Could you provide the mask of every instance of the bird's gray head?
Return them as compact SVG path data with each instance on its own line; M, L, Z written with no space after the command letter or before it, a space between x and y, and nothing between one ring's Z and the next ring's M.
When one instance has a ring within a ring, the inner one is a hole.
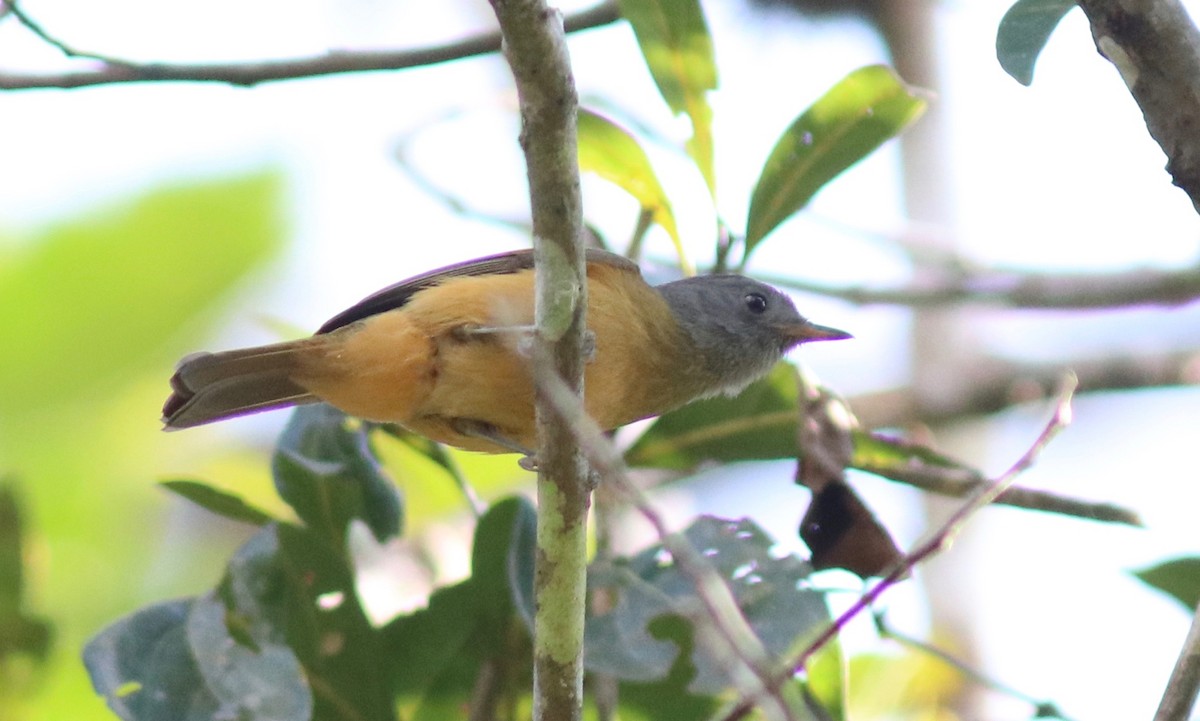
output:
M835 340L852 337L842 331L813 324L798 313L790 298L775 288L739 275L709 275L683 279L656 287L671 308L678 323L693 343L699 360L712 376L714 382L705 395L734 394L769 371L785 352L799 344L819 340Z

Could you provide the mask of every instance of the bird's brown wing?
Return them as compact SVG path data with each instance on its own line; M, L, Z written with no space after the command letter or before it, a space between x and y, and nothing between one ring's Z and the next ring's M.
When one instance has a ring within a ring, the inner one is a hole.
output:
M503 253L456 264L422 274L387 287L369 296L330 319L317 330L316 335L328 333L368 317L404 306L415 294L451 278L495 274L509 274L533 268L533 250L526 249ZM597 249L587 249L586 254L587 262L606 264L636 273L640 272L636 264L623 256Z

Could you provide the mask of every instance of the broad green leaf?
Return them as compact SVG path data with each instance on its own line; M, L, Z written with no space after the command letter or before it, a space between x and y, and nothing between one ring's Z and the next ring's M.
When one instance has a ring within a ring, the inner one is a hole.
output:
M671 205L644 150L633 136L612 121L594 112L581 108L578 114L578 134L579 160L581 169L595 173L626 191L639 202L643 210L653 214L653 218L671 237L681 258L685 257Z
M20 239L0 233L0 327L4 328L4 352L0 354L0 423L86 396L161 364L166 342L182 324L210 306L212 299L281 248L284 230L280 215L281 178L273 172L207 182L153 191L131 202L74 218Z
M264 525L274 520L268 513L248 504L241 498L233 494L201 482L181 479L164 481L160 483L162 487L217 515L233 520L259 526Z
M824 185L901 131L919 117L926 107L926 101L899 79L889 67L868 65L847 75L795 120L776 143L765 164L752 195L745 238L746 255L781 223L803 208Z
M343 549L347 525L355 518L363 519L380 542L401 533L402 507L399 492L374 455L368 443L368 430L365 425L351 422L343 413L325 404L315 404L296 408L281 437L272 462L273 477L280 495L306 524L324 536L333 548Z
M359 602L353 569L344 554L326 544L324 538L312 530L279 523L275 528L278 541L276 564L282 571L284 606L270 606L270 592L279 593L281 588L263 584L268 580L258 575L249 579L264 591L262 607L275 629L285 629L287 644L296 655L313 690L314 719L353 718L363 721L394 721L393 689L380 631L372 626Z
M999 25L996 41L997 59L1004 70L1017 81L1026 86L1031 85L1037 60L1053 32L1067 12L1076 6L1075 0L1018 0L1005 14Z
M1185 557L1171 560L1134 572L1135 576L1148 585L1170 595L1180 602L1187 610L1192 611L1200 604L1200 557Z
M686 147L708 185L710 193L715 197L714 148L712 132L712 111L707 98L708 91L715 89L718 83L712 41L699 0L619 0L618 4L622 15L632 26L648 68L662 96L675 115L686 113L692 123L692 136Z
M728 462L796 457L797 393L795 367L781 362L765 379L755 382L735 398L717 397L696 402L660 417L634 444L624 456L628 465L680 469L692 468L704 461Z
M621 718L633 721L690 721L717 717L720 700L718 696L698 695L689 691L688 686L697 672L692 659L695 646L694 629L690 622L677 615L659 616L648 624L648 628L653 638L669 643L679 650L667 676L661 680L653 682L639 681L628 681L620 683Z
M259 721L305 721L313 715L312 694L296 656L286 645L277 640L265 639L250 647L235 640L226 624L226 606L211 592L193 603L186 622L187 641L207 688L217 700L219 708L212 718L244 718Z
M495 503L477 524L473 546L471 577L461 583L438 589L432 594L427 607L392 621L383 630L384 653L392 661L398 692L405 705L414 707L413 718L438 718L437 713L445 710L437 693L467 694L472 687L480 662L498 656L525 657L510 653L515 638L525 649L527 634L512 634L518 623L514 614L518 594L527 597L531 591L519 587L533 582L517 569L532 568L534 509L526 499L515 497Z
M532 627L533 611L532 601L537 519L536 511L528 500L519 495L495 503L479 522L474 536L472 556L472 580L485 595L497 597L507 594L511 604L491 604L501 619L514 607Z
M830 619L823 593L801 583L811 572L811 566L793 555L777 557L770 552L775 542L750 520L732 521L703 515L683 532L684 539L699 551L729 587L740 610L770 655L781 660ZM664 616L690 617L696 594L693 578L682 572L665 548L656 545L619 565L594 568L589 585L594 589L608 589L616 600L611 610L589 619L585 647L585 664L589 670L603 672L624 680L645 682L664 678L673 666L678 649L666 641L655 638L649 622ZM713 657L705 645L694 646L691 659L696 671L687 688L692 693L714 695L731 687L726 664Z
M83 651L83 660L95 690L103 696L114 713L125 721L212 721L220 705L201 677L187 641L185 625L194 603L192 599L181 599L147 607L107 627L88 642Z

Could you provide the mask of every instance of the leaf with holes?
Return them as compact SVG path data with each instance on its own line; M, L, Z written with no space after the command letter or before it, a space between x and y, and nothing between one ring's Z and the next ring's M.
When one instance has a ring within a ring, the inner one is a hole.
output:
M781 659L830 620L823 593L802 584L813 569L795 555L777 556L771 552L775 542L750 520L733 521L703 515L682 533L687 542L699 551L729 587L739 609L772 658ZM666 549L656 545L622 563L595 569L591 578L590 588L610 594L616 601L609 611L589 618L584 660L589 670L602 671L623 680L647 682L665 678L674 664L677 649L656 636L651 623L668 615L689 618L696 607L696 591L693 579L682 571ZM696 671L687 688L693 694L715 695L732 686L727 667L702 644L694 644L691 660Z

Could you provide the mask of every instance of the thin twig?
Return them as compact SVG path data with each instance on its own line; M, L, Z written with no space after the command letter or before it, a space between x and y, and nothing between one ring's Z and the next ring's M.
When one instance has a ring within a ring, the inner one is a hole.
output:
M1191 626L1165 689L1153 721L1186 721L1195 705L1200 688L1200 605L1194 614Z
M535 371L534 377L540 392L555 408L564 425L571 430L592 467L604 480L605 486L620 491L652 526L664 547L672 556L680 571L693 583L704 612L690 615L696 627L698 637L714 657L726 661L724 665L744 696L750 695L770 705L763 710L777 718L792 719L793 711L777 688L768 689L765 684L769 679L769 656L742 613L728 586L703 555L677 534L672 533L639 488L629 479L621 456L596 423L585 413L581 402L559 378Z
M992 502L1011 485L1015 478L1029 468L1052 439L1071 422L1071 402L1076 385L1075 377L1069 376L1064 379L1058 401L1051 419L1028 450L1005 472L966 501L925 541L908 554L865 593L848 609L836 618L777 674L773 677L766 689L773 690L802 670L814 654L837 636L852 619L867 610L884 592L909 575L914 567L937 553L949 548L970 517ZM743 696L741 701L721 717L721 721L731 721L744 718L757 703L757 696Z
M201 82L248 86L269 82L319 77L329 75L406 69L432 65L498 52L502 45L500 32L487 32L461 40L427 47L402 50L377 50L332 51L318 56L251 62L193 64L139 63L80 50L57 38L19 11L11 0L1 0L27 28L70 57L90 59L102 63L100 68L58 73L0 73L0 90L18 90L52 88L75 88L109 84L151 82ZM614 0L606 0L596 6L565 17L564 26L568 33L604 26L616 22L620 17Z
M394 153L398 166L420 190L461 217L498 226L518 233L527 237L533 233L527 218L506 217L474 207L463 198L440 186L431 178L424 173L411 158L410 148L419 133L428 127L451 120L459 112L455 110L442 114L401 136L396 145Z
M1066 496L1049 491L1014 485L1006 489L994 503L998 504L1108 523L1118 523L1138 527L1143 525L1140 517L1135 511L1112 503L1092 501ZM934 466L890 467L874 468L867 464L859 464L858 469L925 491L955 498L966 498L990 483L985 477L975 471Z
M875 625L881 638L888 638L924 654L934 657L953 668L976 683L994 691L1030 704L1033 708L1032 718L1056 718L1062 721L1071 721L1059 709L1056 703L1034 697L1012 686L990 677L953 655L933 645L895 630L886 621L882 613L874 613Z

